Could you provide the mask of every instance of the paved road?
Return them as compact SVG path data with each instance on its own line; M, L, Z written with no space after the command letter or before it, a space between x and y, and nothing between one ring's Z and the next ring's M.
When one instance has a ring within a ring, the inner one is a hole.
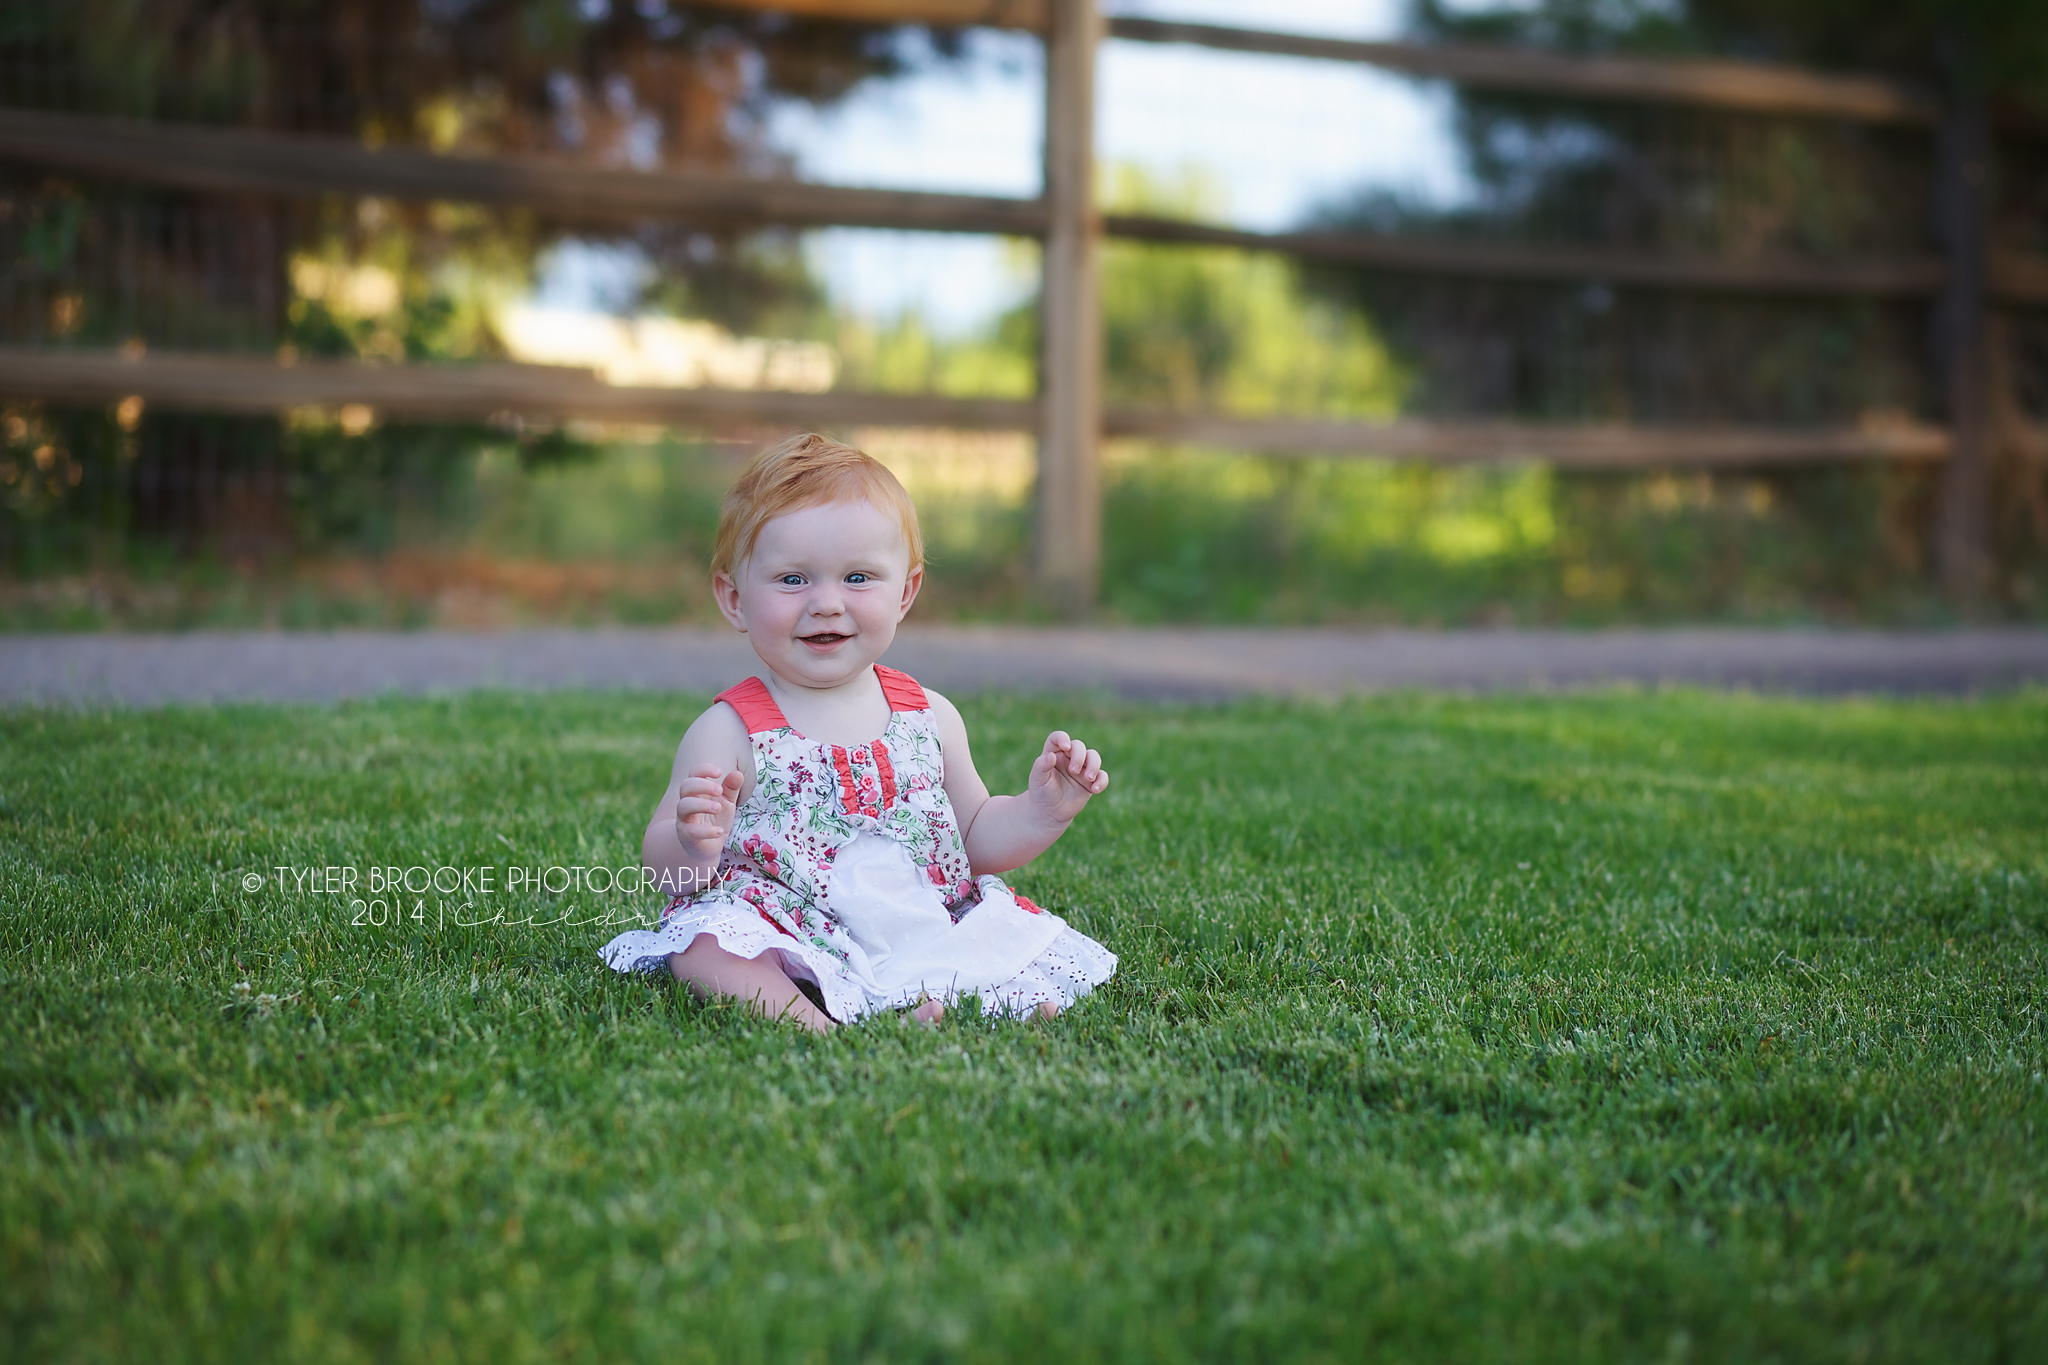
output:
M1241 694L1327 694L1407 688L1508 690L1675 682L1793 692L1969 693L2048 682L2048 630L2000 629L1920 633L1696 629L1601 631L1378 631L925 627L904 630L888 660L941 690L1102 688L1125 696L1207 698ZM419 693L486 687L525 689L576 687L716 691L758 668L743 638L720 629L487 632L0 636L0 704L121 705L241 701L326 701L388 692Z

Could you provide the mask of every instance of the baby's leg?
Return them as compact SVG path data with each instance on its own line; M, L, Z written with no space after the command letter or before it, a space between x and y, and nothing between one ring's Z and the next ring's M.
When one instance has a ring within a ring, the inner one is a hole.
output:
M772 1018L789 1018L823 1034L835 1026L792 982L773 955L765 953L754 959L743 958L721 948L712 934L699 934L686 951L670 954L667 961L676 979L689 985L700 999L718 995L736 998L757 1013Z

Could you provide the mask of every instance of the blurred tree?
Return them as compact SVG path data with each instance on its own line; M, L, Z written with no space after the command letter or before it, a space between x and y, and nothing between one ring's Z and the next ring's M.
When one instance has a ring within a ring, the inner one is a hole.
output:
M604 164L774 174L786 169L765 139L766 113L777 100L835 101L862 81L956 54L959 35L939 31L914 44L890 26L820 22L657 0L12 0L0 9L0 105L285 130L460 152L526 152ZM491 305L530 284L539 256L569 234L532 214L364 199L316 202L186 194L0 171L0 339L14 343L292 351L385 360L460 359L494 354ZM272 547L374 532L393 520L335 511L371 506L382 492L444 504L477 448L512 438L477 427L201 419L161 413L64 412L17 404L7 415L23 444L0 502L0 561L18 568L74 561L133 532L188 548L229 540ZM646 260L638 303L716 320L737 331L829 334L832 322L793 236L645 224L578 241L622 247ZM527 436L528 456L575 454L575 442Z
M605 164L773 173L786 169L764 138L765 113L780 98L829 103L865 79L896 74L914 60L947 60L958 51L959 34L939 31L913 46L890 26L821 22L649 0L37 0L14 0L0 29L0 104L324 133L452 151L536 152ZM818 298L787 239L649 225L628 234L659 267L649 281L665 305L746 328L762 314L793 324L815 314ZM73 207L46 213L23 201L11 215L71 231L42 230L39 266L46 274L64 266L62 244L89 249L93 234L75 225L77 187L68 187ZM238 270L203 275L178 301L181 314L204 309L213 296L242 294L267 264L250 260ZM530 257L545 241L515 214L469 215L470 221L506 230L517 250ZM242 203L230 211L245 220L270 216L286 241L299 229L279 205ZM426 210L405 210L401 231L432 236ZM97 299L81 298L84 317L106 313ZM47 178L32 185L66 198ZM189 197L146 196L176 206ZM131 252L165 251L143 240Z
M910 51L894 26L826 22L654 0L69 0L14 0L0 35L9 104L344 134L451 149L542 150L620 163L731 167L763 153L750 120L777 94L830 102L867 78L901 71ZM958 51L959 35L938 30L916 50L946 56Z
M1474 194L1447 214L1379 198L1333 207L1328 216L1397 231L1467 232L1725 255L1875 255L1937 251L1933 140L1921 129L1459 91L1457 121ZM1485 401L1524 411L1677 420L1853 421L1902 412L1938 421L1944 413L1927 310L1903 305L1697 298L1629 291L1428 286L1330 274L1365 302L1424 378L1425 402L1469 404L1484 334L1501 360ZM1429 40L1520 45L1571 52L1752 58L1904 79L1963 106L1982 98L1999 111L1991 232L1999 250L2039 252L2048 238L2042 170L2048 151L2048 7L2035 0L1535 0L1475 5L1414 0L1413 26ZM2048 465L2009 439L1995 456L1999 595L2014 607L2036 610L2048 586ZM1893 509L1881 541L1894 569L1919 572L1929 561L1922 525L1933 489L1923 470L1883 470L1865 501ZM2042 311L2012 308L2000 325L2014 342L2000 361L2018 394L2040 388ZM1778 503L1824 517L1831 484L1777 475Z
M1490 6L1452 5L1443 0L1414 0L1414 27L1434 39L1521 44L1560 51L1744 57L1863 72L1878 71L1936 86L1960 78L1981 91L2028 99L2048 96L2048 7L2034 0L1754 0L1548 0Z

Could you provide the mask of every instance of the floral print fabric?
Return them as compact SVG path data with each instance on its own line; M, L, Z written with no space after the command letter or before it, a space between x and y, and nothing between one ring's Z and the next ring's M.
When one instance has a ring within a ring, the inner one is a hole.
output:
M756 773L754 790L738 811L715 884L704 892L676 896L663 916L716 903L744 905L780 931L843 962L851 939L830 913L824 896L831 864L839 849L865 829L896 839L939 892L955 921L973 904L979 892L942 783L943 763L931 711L894 711L882 737L866 745L844 746L809 741L787 725L752 735Z

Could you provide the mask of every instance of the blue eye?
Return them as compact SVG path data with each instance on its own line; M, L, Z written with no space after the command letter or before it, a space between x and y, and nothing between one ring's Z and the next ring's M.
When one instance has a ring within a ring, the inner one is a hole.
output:
M802 586L805 581L802 575L794 573L789 573L781 576L776 580L783 586Z
M868 582L870 576L862 572L856 572L849 575L846 581L851 584L862 584Z

